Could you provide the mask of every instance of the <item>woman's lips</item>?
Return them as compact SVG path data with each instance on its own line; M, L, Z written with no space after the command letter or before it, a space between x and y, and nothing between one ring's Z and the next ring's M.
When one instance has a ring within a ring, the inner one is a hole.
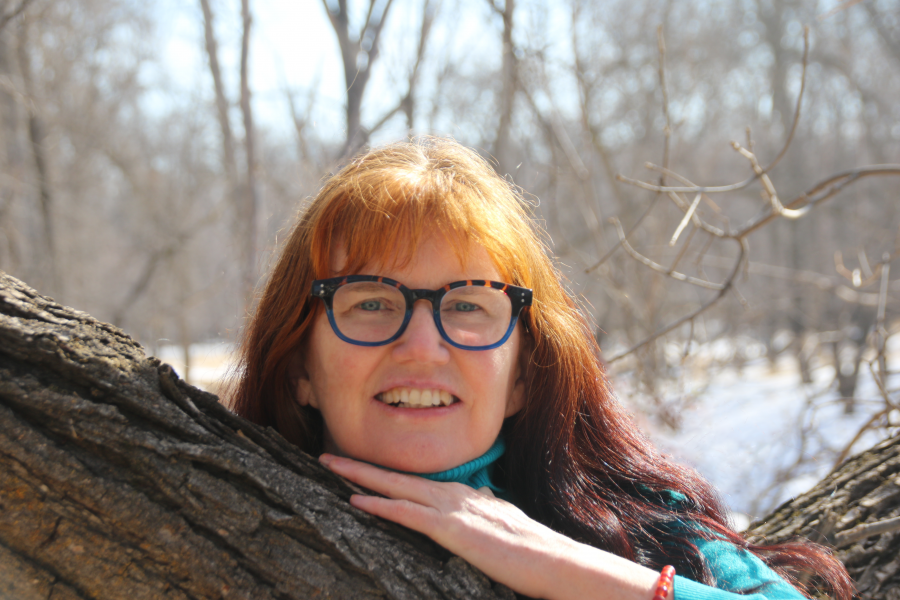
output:
M381 402L389 405L404 408L429 408L441 406L448 406L460 400L445 390L404 387L396 387L378 394L374 397Z

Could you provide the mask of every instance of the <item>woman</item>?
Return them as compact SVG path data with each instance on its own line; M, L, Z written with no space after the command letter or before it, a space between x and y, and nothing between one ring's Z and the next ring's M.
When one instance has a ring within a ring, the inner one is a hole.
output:
M800 573L813 572L838 599L849 600L852 588L844 568L822 548L804 543L761 548L749 544L728 526L725 510L709 485L693 472L665 458L637 431L613 396L589 325L561 284L522 196L475 153L445 139L424 138L363 153L327 182L294 227L266 287L243 343L240 377L233 400L235 411L258 424L271 426L340 475L387 497L354 495L353 506L420 531L521 594L546 598L672 599L671 565L675 567L674 596L677 600L730 597L733 592L776 598L803 598Z

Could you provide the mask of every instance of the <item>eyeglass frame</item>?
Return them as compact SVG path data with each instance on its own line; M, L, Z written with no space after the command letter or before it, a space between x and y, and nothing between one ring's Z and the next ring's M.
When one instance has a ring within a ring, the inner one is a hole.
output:
M354 345L369 347L383 346L395 341L403 335L412 317L415 301L428 300L432 305L432 314L436 328L445 341L454 347L465 350L480 351L493 349L502 346L511 336L523 308L531 306L534 292L530 289L492 280L464 280L452 282L434 290L409 288L397 281L383 276L365 275L349 275L345 276L315 280L311 284L310 296L321 298L325 306L328 319L333 331L341 340ZM382 283L393 286L402 293L406 302L406 309L403 321L396 333L388 339L380 342L365 342L349 338L338 329L333 311L333 298L338 289L348 283L371 282ZM505 334L497 343L481 346L467 346L453 341L443 328L440 317L440 307L444 296L453 289L476 286L493 288L504 292L510 300L511 308L510 324Z

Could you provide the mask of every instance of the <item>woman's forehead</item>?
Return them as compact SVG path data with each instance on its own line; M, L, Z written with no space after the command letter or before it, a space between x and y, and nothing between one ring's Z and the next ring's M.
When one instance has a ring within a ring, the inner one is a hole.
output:
M338 239L333 243L330 255L331 277L350 274L391 275L439 265L446 270L463 273L485 273L476 277L493 279L498 278L504 269L499 268L494 259L482 245L472 240L455 240L438 231L425 232L419 239L414 241L407 237L391 248L366 256L348 256L347 246L342 239Z

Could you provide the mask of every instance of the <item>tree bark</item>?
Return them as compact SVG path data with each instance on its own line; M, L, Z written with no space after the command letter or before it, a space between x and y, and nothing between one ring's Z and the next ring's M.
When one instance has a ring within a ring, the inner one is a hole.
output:
M128 598L132 600L167 598L513 598L511 590L491 583L483 574L423 536L353 509L347 501L353 489L272 430L260 428L232 414L212 395L185 384L168 365L144 354L142 347L117 328L61 306L0 271L0 598Z
M900 436L895 436L847 460L811 490L783 505L747 532L752 542L772 544L799 537L813 540L832 547L836 556L847 568L857 587L859 598L869 600L893 600L900 597Z

